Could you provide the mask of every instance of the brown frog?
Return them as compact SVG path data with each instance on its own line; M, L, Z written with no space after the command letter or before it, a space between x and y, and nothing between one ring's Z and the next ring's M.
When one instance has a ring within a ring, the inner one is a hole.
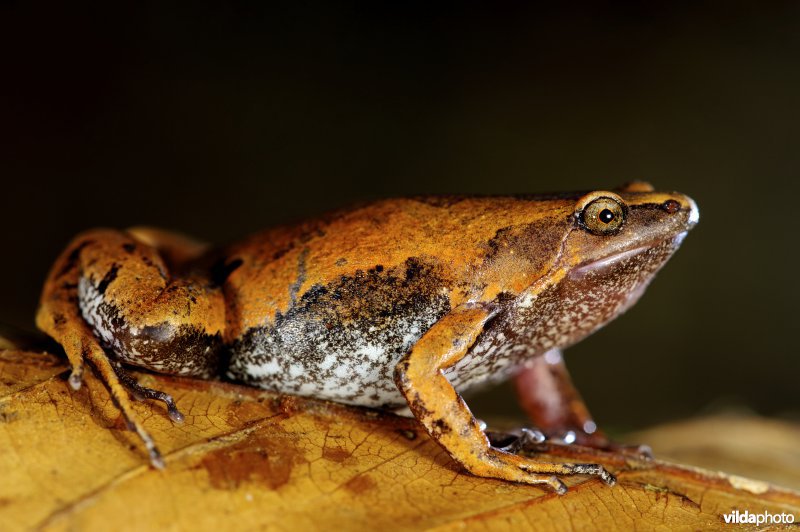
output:
M543 463L494 448L457 391L516 375L523 404L542 431L549 434L573 433L582 443L606 444L570 381L558 351L580 340L631 307L699 218L694 201L679 193L655 192L649 184L636 182L612 191L505 197L417 197L383 200L297 225L266 230L228 247L213 249L182 236L154 229L91 230L76 237L54 264L43 291L36 324L63 346L73 369L68 382L79 389L86 361L96 369L131 427L145 443L155 467L164 467L160 453L131 408L130 396L162 400L175 422L182 418L170 395L143 387L125 372L123 363L175 375L214 378L222 376L265 389L375 408L393 409L407 405L429 434L464 468L475 475L550 486L561 494L566 490L558 475L589 474L614 484L614 477L598 464Z

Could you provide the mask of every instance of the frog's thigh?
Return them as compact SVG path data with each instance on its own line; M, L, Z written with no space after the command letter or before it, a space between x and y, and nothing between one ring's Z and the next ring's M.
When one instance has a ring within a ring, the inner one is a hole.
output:
M225 306L222 291L211 283L207 276L199 274L173 275L170 270L184 271L184 263L196 257L201 248L185 240L181 240L169 233L152 231L142 243L140 229L136 239L127 233L113 231L99 234L95 241L82 250L79 260L80 276L79 297L84 317L122 361L166 373L191 376L210 377L219 373L219 354L225 319Z
M415 345L398 365L395 372L395 381L406 399L412 412L429 433L452 457L469 471L478 476L497 478L532 484L547 484L560 493L566 490L562 482L552 475L590 474L599 476L609 483L613 483L613 477L600 466L593 464L562 464L544 463L510 454L491 447L479 424L463 400L444 376L442 370L454 364L464 356L479 334L490 315L486 309L475 307L459 307L436 323Z

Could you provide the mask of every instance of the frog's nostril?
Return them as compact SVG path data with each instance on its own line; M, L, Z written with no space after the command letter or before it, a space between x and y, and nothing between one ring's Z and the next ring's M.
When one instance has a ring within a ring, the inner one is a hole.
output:
M685 222L689 229L695 226L699 220L699 211L695 202L687 196L680 195L680 201L673 199L668 199L661 204L661 208L669 214L675 214L681 212L686 213L686 217Z

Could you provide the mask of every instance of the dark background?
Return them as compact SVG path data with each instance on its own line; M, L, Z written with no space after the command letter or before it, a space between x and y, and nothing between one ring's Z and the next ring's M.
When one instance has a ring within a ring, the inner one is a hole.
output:
M609 188L632 179L646 179L663 189L677 189L696 198L702 221L633 311L566 353L574 376L601 425L630 429L736 404L767 415L797 415L800 366L796 341L798 314L797 249L800 105L800 3L756 2L627 7L614 3L566 7L485 3L417 8L386 2L356 7L293 2L282 7L139 5L130 11L115 2L84 9L22 2L0 8L2 231L0 235L0 322L31 329L39 288L53 259L76 232L94 226L158 225L222 243L262 228L369 198L417 193L498 193ZM482 398L478 414L511 412L507 387Z

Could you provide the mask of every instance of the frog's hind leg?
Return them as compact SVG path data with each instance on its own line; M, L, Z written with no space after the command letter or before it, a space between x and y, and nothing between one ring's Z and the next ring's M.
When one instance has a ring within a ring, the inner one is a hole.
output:
M173 421L182 418L169 394L141 386L121 368L122 361L167 373L209 377L217 373L220 332L224 321L224 303L220 291L204 279L189 277L171 279L167 265L155 243L157 235L150 235L152 242L143 242L126 233L109 230L96 230L77 236L57 260L46 281L37 315L37 326L63 346L72 368L69 383L75 390L80 387L86 361L92 366L106 386L128 425L144 442L154 466L163 467L161 455L133 409L131 395L164 402ZM173 255L175 263L182 258L188 260L198 255L195 250ZM176 249L181 243L170 242L164 246ZM114 354L106 353L104 346L114 350Z
M597 426L579 393L573 385L560 349L552 349L543 355L529 360L514 380L520 405L534 424L535 428L543 433L547 438L559 440L565 443L574 443L602 450L628 453L645 458L652 456L649 447L641 445L629 446L612 442Z
M463 358L492 314L481 307L462 307L454 310L434 325L415 345L396 367L395 382L407 400L412 411L428 432L450 455L466 469L477 476L497 478L531 484L546 484L559 493L565 493L566 487L556 475L586 474L599 477L608 484L615 484L615 478L598 464L546 463L505 452L491 446L479 423L441 371Z
M607 441L605 435L599 431L579 393L573 385L559 349L552 349L543 355L529 359L514 380L520 405L537 428L548 437L575 441L582 444L604 445Z

